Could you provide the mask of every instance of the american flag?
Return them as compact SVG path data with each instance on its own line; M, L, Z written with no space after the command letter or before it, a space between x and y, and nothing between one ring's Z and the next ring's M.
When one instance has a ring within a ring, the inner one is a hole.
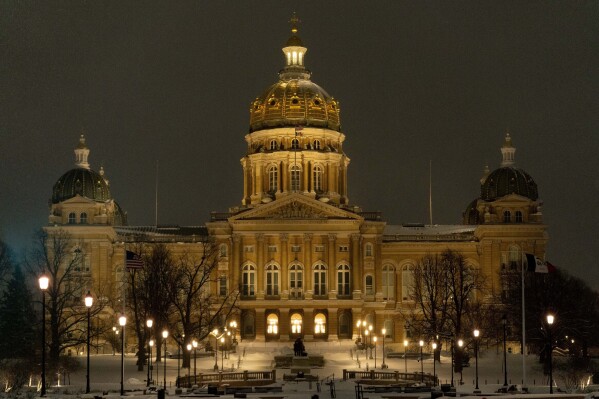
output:
M303 130L303 126L296 126L295 129L295 136L301 136L304 134L301 131Z
M140 256L137 254L131 251L126 250L126 268L129 269L141 269L144 267L144 263Z

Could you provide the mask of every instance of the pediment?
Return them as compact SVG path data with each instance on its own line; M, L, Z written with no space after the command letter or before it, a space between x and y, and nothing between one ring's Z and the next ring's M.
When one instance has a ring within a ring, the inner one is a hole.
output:
M62 201L61 202L62 205L85 204L94 204L98 203L90 199L89 199L78 194L73 197L66 200Z
M512 193L505 196L495 200L494 203L528 203L532 201L528 198L514 193Z
M327 220L331 219L342 220L362 220L363 218L356 214L305 196L301 194L293 194L234 216L229 219L230 221L279 219L294 220Z

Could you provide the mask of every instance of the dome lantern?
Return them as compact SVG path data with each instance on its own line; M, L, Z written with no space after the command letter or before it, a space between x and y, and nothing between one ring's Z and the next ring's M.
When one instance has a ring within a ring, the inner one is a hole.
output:
M301 39L297 36L299 20L295 13L294 13L290 21L291 25L291 31L292 35L288 40L285 47L282 50L285 56L286 62L286 66L283 72L292 72L305 71L304 62L304 56L307 51L307 48L303 46Z
M89 169L91 168L88 162L88 157L90 151L85 142L85 137L81 133L78 146L74 149L75 155L75 164L78 168Z
M503 159L502 160L501 167L512 167L515 163L515 156L516 148L512 144L510 135L509 130L506 134L504 144L501 149Z

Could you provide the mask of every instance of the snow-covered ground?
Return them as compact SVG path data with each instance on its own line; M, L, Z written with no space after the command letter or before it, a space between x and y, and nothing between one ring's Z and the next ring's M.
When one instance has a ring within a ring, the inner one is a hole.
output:
M354 346L349 342L339 343L332 342L322 343L313 343L307 342L306 349L309 353L324 355L325 365L322 369L312 369L311 373L318 375L321 380L327 377L335 377L338 398L355 398L355 381L342 381L343 370L373 369L376 360L367 358L362 350L359 354L360 368L353 350ZM260 371L273 369L275 355L292 353L292 343L285 344L261 343L241 343L236 354L230 354L229 359L224 359L225 371L236 370ZM90 377L92 397L108 392L109 396L119 396L121 355L91 355ZM481 352L479 359L479 388L484 393L492 393L503 385L504 378L502 354L493 349ZM321 398L330 398L328 386L323 386L322 392L316 392L316 384L288 382L282 380L284 373L290 374L290 369L277 369L278 383L283 385L283 393L261 394L248 394L248 397L285 397L289 399L310 398L316 393ZM136 360L132 353L125 356L125 389L130 396L141 395L146 385L147 371L137 371ZM49 397L59 393L84 393L86 380L86 356L78 356L82 368L68 377L66 387L61 380L61 389L56 387L57 376L53 376ZM548 379L542 375L542 369L535 356L529 356L527 360L527 385L531 393L548 393ZM454 375L454 380L457 391L463 394L472 393L475 386L475 360L471 359L470 367L464 368L463 375ZM522 355L508 354L508 384L522 384ZM177 375L177 359L166 359L166 380L168 395L175 396L174 386ZM451 358L442 355L441 362L436 364L436 371L441 383L451 383ZM425 359L422 365L417 359L407 359L407 366L407 372L420 372L421 368L427 373L433 373L433 359ZM198 357L196 361L197 373L212 373L215 361L214 357ZM406 371L406 364L403 358L386 358L385 362L391 371ZM164 362L154 364L153 378L161 387L164 382ZM376 367L380 370L382 362L380 347L377 352ZM363 397L375 399L387 394L375 394L368 392ZM180 369L180 375L187 375L189 369ZM218 366L223 365L220 351L218 357ZM464 384L459 384L461 378Z

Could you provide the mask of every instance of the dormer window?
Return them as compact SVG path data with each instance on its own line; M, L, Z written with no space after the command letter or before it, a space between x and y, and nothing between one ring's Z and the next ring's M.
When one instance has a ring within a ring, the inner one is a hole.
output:
M68 216L68 224L75 224L76 222L76 214L74 212L70 212Z
M299 140L297 139L293 139L292 142L292 149L299 149Z
M84 212L80 214L80 223L83 224L87 224L87 213Z
M507 210L503 212L503 222L506 223L511 223L511 212L508 210Z
M270 150L276 150L277 148L277 141L275 140L271 140L270 143Z
M518 223L522 223L523 221L523 215L521 211L516 211L515 214L515 222Z

